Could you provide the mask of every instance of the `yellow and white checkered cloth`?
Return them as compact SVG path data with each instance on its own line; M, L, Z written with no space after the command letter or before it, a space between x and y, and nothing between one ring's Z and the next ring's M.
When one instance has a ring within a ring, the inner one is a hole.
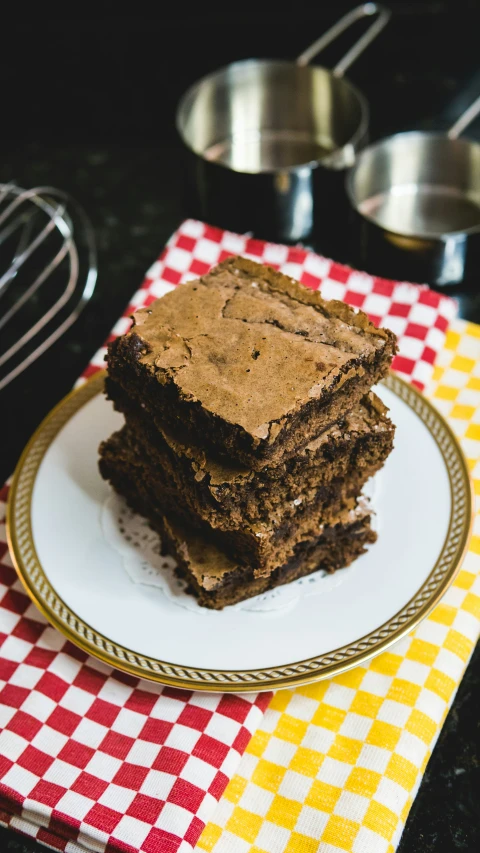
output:
M211 853L306 853L390 853L395 850L424 771L479 634L480 622L480 518L477 514L469 551L457 579L433 613L409 636L367 665L314 685L277 692L215 812L197 844L199 849ZM459 321L454 322L438 360L430 395L459 436L475 481L475 493L480 496L480 326Z

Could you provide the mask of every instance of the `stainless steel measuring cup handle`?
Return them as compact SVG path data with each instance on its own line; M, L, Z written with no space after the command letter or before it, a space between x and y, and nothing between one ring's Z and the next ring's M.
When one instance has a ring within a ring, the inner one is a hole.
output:
M463 132L473 121L480 113L480 94L474 101L461 115L447 133L448 138L453 139L457 139Z
M306 65L325 48L347 29L357 21L363 18L378 15L377 19L337 64L332 71L335 76L342 77L346 71L385 27L391 16L391 10L381 5L373 2L369 2L356 7L345 15L325 33L306 49L296 60L297 64L302 66Z

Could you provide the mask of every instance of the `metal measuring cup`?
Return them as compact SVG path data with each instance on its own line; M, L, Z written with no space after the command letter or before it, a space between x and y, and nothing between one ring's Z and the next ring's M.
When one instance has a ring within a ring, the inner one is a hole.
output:
M366 140L369 120L367 99L343 76L345 72L386 25L391 12L375 3L365 3L348 13L300 55L296 61L250 59L233 63L201 79L186 92L179 103L176 119L177 128L187 150L186 172L191 197L196 203L196 213L208 222L243 232L253 230L256 236L289 241L303 240L310 235L314 221L330 218L335 192L345 193L339 173L354 162L356 152ZM308 63L357 20L374 15L378 18L332 70ZM334 188L330 179L333 173L335 177Z
M415 131L399 133L371 145L358 154L355 165L346 177L346 188L351 204L359 216L358 229L359 263L372 273L427 282L438 285L456 284L478 273L480 258L480 144L459 137L480 112L480 95L445 134Z

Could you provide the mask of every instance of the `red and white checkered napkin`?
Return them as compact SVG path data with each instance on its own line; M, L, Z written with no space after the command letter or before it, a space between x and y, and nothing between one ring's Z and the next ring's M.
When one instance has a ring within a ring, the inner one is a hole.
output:
M5 502L8 490L5 486L0 496L0 821L62 851L121 851L125 853L191 852L234 771L271 698L269 693L240 696L202 693L163 688L114 671L76 648L46 622L23 591L11 563L5 540Z
M271 694L240 696L181 691L160 687L117 672L78 650L48 625L24 592L15 574L7 549L4 522L7 485L0 492L0 754L0 821L69 853L117 851L124 853L186 853L195 845L270 700ZM121 334L129 327L128 315L141 304L148 304L177 284L202 274L229 254L243 254L280 268L314 289L320 286L325 297L341 298L367 311L377 323L389 325L399 336L400 350L394 367L422 387L429 379L436 353L442 347L448 322L455 314L455 302L424 287L378 279L354 271L305 250L264 243L187 220L173 236L112 333ZM83 380L104 365L104 347L84 372Z

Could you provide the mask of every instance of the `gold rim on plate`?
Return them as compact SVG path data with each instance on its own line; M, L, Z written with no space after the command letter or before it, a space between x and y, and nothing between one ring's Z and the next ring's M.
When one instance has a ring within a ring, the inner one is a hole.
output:
M472 486L466 461L454 434L445 420L427 399L413 387L391 373L383 383L413 410L426 426L436 442L448 472L451 492L451 512L448 529L440 555L429 576L410 601L390 620L359 640L320 656L278 667L236 671L193 668L146 657L111 641L82 620L57 594L38 558L31 529L31 507L33 490L38 470L45 453L61 429L80 408L103 390L105 371L99 371L63 399L44 420L28 443L18 463L9 493L7 513L7 537L13 561L19 577L29 595L50 623L78 647L113 667L138 677L181 688L211 691L229 691L242 692L284 688L319 680L341 673L368 660L386 649L416 627L438 602L454 579L468 546L473 518Z

